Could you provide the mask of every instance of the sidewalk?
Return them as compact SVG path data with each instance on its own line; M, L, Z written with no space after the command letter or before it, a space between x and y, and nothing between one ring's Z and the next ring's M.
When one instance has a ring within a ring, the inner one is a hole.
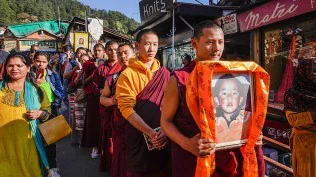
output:
M89 149L83 148L79 148L78 146L74 146L70 145L69 140L70 139L66 138L57 143L57 158L58 168L60 169L59 174L60 172L61 177L109 177L109 174L106 172L101 173L98 169L99 167L99 159L91 159L90 153L91 153Z

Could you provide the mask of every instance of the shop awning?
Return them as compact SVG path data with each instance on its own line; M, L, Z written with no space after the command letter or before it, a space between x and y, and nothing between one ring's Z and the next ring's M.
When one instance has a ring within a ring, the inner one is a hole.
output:
M67 31L69 24L64 22L59 22L56 20L52 20L50 21L45 21L33 23L29 23L16 25L9 25L7 29L11 31L14 35L14 36L18 38L22 38L27 36L31 34L40 30L43 30L51 34L56 36L60 36L67 33ZM62 31L59 27L60 24L60 26L63 30Z

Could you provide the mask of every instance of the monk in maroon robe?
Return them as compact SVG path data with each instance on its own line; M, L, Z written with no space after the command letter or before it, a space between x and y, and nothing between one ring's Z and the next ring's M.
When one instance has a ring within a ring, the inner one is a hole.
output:
M158 37L156 33L149 29L138 32L135 45L139 53L137 58L130 59L129 63L129 67L122 72L117 82L116 89L116 94L118 105L123 117L129 122L126 125L126 141L126 161L128 173L127 176L136 177L164 177L168 176L168 156L166 144L167 143L167 139L163 131L159 129L160 125L160 106L165 85L170 76L169 71L160 67L160 62L154 58L158 49Z
M101 104L100 107L101 122L100 141L100 145L99 149L101 150L100 167L100 171L109 171L111 168L113 150L112 137L112 123L114 112L114 106L105 106ZM105 76L105 80L106 80L104 85L108 87L113 89L114 86L118 77L122 70L121 66L118 62L112 69L108 71L107 75ZM114 94L111 94L110 97L114 97ZM116 104L116 101L113 101L112 104Z
M100 152L98 150L100 143L101 121L101 117L100 113L104 110L100 110L99 101L100 96L105 82L105 77L108 72L115 72L115 70L121 70L120 66L117 62L117 58L116 51L118 44L111 41L107 43L107 50L111 50L111 52L115 54L105 62L105 64L100 66L95 70L90 83L85 88L85 93L87 93L87 116L85 122L84 130L83 135L83 145L86 147L93 147L91 155L92 158L97 158ZM105 50L102 44L97 44L94 48L94 53L96 58L103 59Z
M82 69L84 77L84 91L87 97L87 109L93 110L91 109L94 109L88 106L89 105L93 104L94 87L92 82L92 78L94 74L95 71L97 71L96 59L94 58L92 59L91 59L87 62L83 64L83 68ZM92 147L91 144L92 143L87 141L89 141L87 135L88 128L87 125L87 114L86 117L84 121L84 126L82 138L81 147ZM98 47L98 48L102 48L103 46ZM88 100L89 97L89 102Z
M100 111L101 122L100 129L99 150L101 154L100 161L99 170L102 171L110 171L111 167L113 148L112 141L112 137L111 133L112 133L111 121L113 117L113 106L107 107L100 105L99 111ZM103 66L104 70L101 75L95 78L95 83L98 84L98 88L102 88L103 90L105 83L113 82L109 79L117 74L123 69L118 61L117 52L118 47L118 43L114 41L109 41L106 45L106 50L105 50L108 57L108 59L105 63L105 64L99 67L99 68Z
M193 70L196 64L196 61L194 61L186 67L175 71L173 75L170 79L166 87L162 109L161 126L168 136L172 141L172 177L194 177L196 168L197 157L207 157L213 153L215 153L215 143L208 139L200 139L200 131L193 118L186 104L186 86L189 75ZM224 35L222 29L211 21L206 21L199 24L194 31L194 35L192 39L192 45L196 50L197 60L219 60L222 54L224 47ZM235 177L242 176L242 170L243 158L239 148L227 150L217 151L215 155L216 167L211 177ZM258 170L259 168L258 176L263 177L265 172L263 154L261 147L262 146L256 147Z
M128 65L129 59L135 57L134 50L132 45L128 43L124 43L119 46L118 51L118 56L119 62L122 68L122 70L114 74L110 73L107 75L105 85L100 98L100 103L106 107L107 111L107 119L111 120L112 138L113 145L113 149L111 169L111 177L127 177L127 173L125 159L125 128L126 120L122 116L121 112L117 109L117 101L115 95L116 82L118 78L121 73ZM108 148L108 145L104 146ZM110 161L105 163L111 163Z

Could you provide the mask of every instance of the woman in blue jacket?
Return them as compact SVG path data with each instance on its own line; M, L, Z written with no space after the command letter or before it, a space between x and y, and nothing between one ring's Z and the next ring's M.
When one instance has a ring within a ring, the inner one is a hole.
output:
M49 62L49 58L47 54L43 52L37 52L34 57L34 73L36 77L36 83L46 95L51 103L52 115L57 117L58 113L58 109L61 105L61 101L63 100L64 96L63 88L61 82L59 75L55 72L49 69L48 66ZM61 176L57 173L56 150L56 144L52 144L50 145L45 147L45 149L47 156L50 168L48 177L59 177Z

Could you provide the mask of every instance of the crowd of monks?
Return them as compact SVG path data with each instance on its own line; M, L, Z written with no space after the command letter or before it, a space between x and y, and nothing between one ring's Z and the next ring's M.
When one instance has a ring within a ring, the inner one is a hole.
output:
M215 61L221 58L224 47L224 34L221 28L211 21L205 21L196 26L192 40L192 45L196 52L196 59L183 68L170 73L170 71L161 66L159 61L155 57L158 51L159 37L153 30L147 29L141 30L137 35L135 45L137 52L136 56L133 46L127 43L119 45L117 42L111 41L106 44L105 49L108 59L105 63L96 69L89 88L87 102L87 115L86 128L83 139L86 147L96 147L101 142L100 169L110 171L112 177L162 177L166 176L181 177L206 176L198 169L197 158L208 158L216 153L216 167L207 175L231 177L243 175L243 157L239 148L215 152L215 143L212 139L201 136L200 131L186 103L186 84L189 76L198 61ZM265 171L261 146L255 146L256 162L252 162L257 166L253 175L263 177ZM104 49L98 45L95 49ZM101 125L99 129L95 126Z
M160 65L160 61L155 58L158 50L159 36L151 29L143 29L137 34L134 51L134 46L128 43L121 44L111 41L106 44L105 48L101 45L94 47L95 53L100 49L106 52L108 59L104 64L94 69L93 61L86 65L86 76L94 72L88 87L84 88L87 95L87 117L83 139L84 147L96 147L100 144L99 153L101 154L100 161L100 169L109 171L112 177L215 177L233 177L237 176L256 177L265 177L265 167L261 145L255 145L252 149L236 148L217 151L214 139L203 135L200 127L193 117L202 110L190 108L192 104L188 104L188 84L189 78L199 61L219 61L224 49L224 33L218 25L210 21L204 21L196 26L192 39L192 45L196 53L196 59L181 69L171 72ZM210 163L199 159L214 159ZM258 135L252 139L257 140L261 129L257 130ZM203 99L212 99L207 97Z

